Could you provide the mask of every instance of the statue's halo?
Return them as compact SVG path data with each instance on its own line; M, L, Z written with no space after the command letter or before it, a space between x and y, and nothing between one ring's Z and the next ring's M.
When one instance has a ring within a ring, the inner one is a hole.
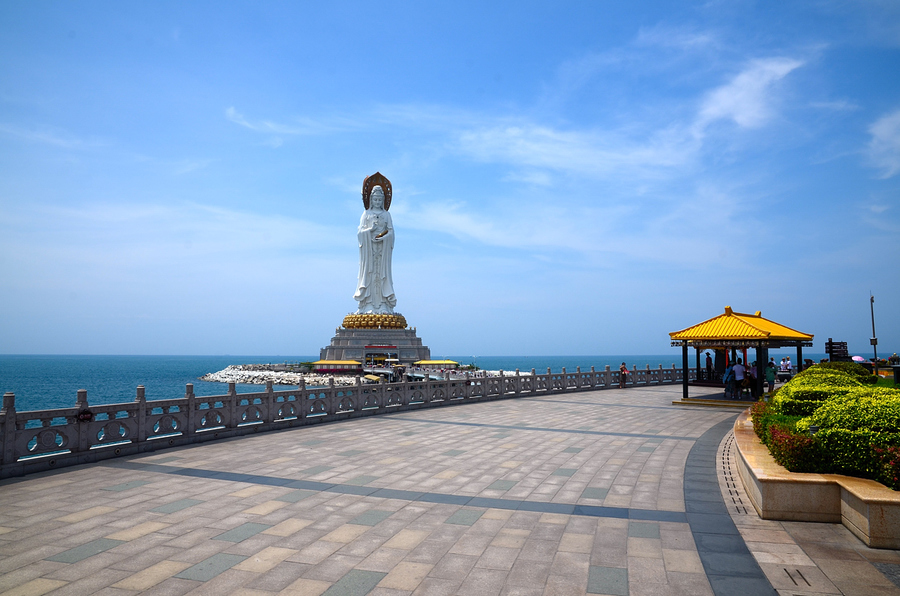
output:
M372 190L375 186L381 186L384 194L384 207L385 211L389 210L392 197L392 186L390 181L379 172L365 178L362 187L362 199L366 210L368 210L370 205L370 197Z

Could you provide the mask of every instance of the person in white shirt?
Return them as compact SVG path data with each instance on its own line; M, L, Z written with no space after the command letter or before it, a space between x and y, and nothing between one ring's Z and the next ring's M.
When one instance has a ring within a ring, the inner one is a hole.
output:
M745 368L742 363L742 359L738 358L736 363L733 368L733 372L735 380L736 398L740 398L741 393L741 389L745 376Z

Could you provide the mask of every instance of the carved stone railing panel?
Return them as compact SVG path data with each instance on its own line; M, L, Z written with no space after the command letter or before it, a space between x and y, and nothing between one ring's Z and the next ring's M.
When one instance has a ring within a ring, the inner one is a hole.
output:
M454 383L450 383L448 395L450 400L454 400L465 399L467 396L467 387L465 382L456 382Z
M124 454L134 454L167 447L267 430L343 419L349 415L374 415L400 408L438 406L455 401L509 398L552 392L598 390L618 387L619 372L608 369L601 371L566 373L526 374L457 378L436 381L431 379L339 387L305 388L277 391L269 383L265 391L237 394L232 383L227 395L196 397L191 384L186 385L185 397L147 402L142 387L138 387L136 400L131 403L89 407L86 392L78 391L75 407L31 412L15 412L15 395L6 393L0 413L1 478ZM647 366L628 375L628 386L682 383L683 370L676 367L652 369ZM697 373L691 368L688 379L694 379Z

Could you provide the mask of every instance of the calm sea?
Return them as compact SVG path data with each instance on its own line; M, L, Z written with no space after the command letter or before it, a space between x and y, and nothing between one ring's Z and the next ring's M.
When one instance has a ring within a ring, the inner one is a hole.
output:
M13 392L16 397L16 410L22 411L67 407L75 405L77 390L86 388L89 404L107 404L134 401L137 385L144 385L147 400L183 397L186 383L194 383L194 394L204 396L226 394L228 384L199 381L199 377L235 364L299 362L317 360L318 356L122 356L68 355L0 355L0 392ZM554 372L560 372L563 367L571 373L578 367L587 372L592 366L601 371L607 365L616 370L623 360L631 367L643 368L649 364L651 368L681 366L681 351L673 348L671 354L661 355L589 356L448 356L462 364L474 364L482 369L530 372L533 367L539 373L545 373L548 367ZM259 385L237 385L238 393L260 391ZM812 353L811 358L823 357Z

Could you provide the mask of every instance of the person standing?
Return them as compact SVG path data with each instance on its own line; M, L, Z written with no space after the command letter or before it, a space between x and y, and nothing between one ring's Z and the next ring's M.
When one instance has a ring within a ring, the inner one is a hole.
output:
M706 352L706 360L705 358L707 380L712 380L712 375L713 361L709 352Z
M768 387L768 392L770 393L774 392L775 388L776 374L776 366L773 359L767 363L765 372L765 376Z
M734 382L735 387L734 398L739 400L741 391L745 377L745 372L746 370L742 363L742 359L738 358L736 363L733 368Z
M734 371L734 365L730 363L726 368L723 375L723 381L725 384L725 399L733 399L735 386Z
M625 362L620 365L619 388L623 390L626 386L626 380L629 373L627 366Z

